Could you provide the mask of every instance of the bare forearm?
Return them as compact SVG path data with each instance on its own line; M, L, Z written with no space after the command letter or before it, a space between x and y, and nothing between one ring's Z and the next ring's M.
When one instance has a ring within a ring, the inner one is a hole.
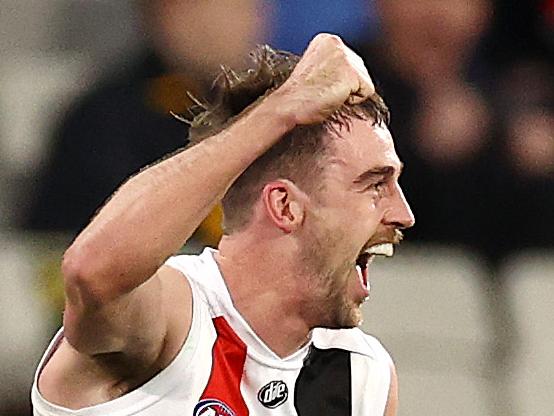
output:
M267 100L228 129L206 140L201 143L143 171L125 183L69 248L64 257L64 275L66 279L83 279L96 299L108 300L128 292L148 279L159 267L167 257L179 249L212 208L222 197L235 178L259 156L294 126L294 121L284 114L276 112L275 101Z
M131 291L152 276L166 258L178 250L232 183L250 164L297 124L305 125L322 122L345 102L354 103L363 101L374 92L373 84L361 59L346 47L338 37L322 33L314 38L300 61L286 82L277 90L264 99L259 105L223 132L205 140L200 144L144 171L126 183L79 236L64 256L63 271L69 304L82 305L85 296L92 297L92 303L109 301Z

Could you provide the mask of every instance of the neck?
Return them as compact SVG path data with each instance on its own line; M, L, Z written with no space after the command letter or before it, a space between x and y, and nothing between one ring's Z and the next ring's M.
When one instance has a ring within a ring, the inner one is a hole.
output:
M291 244L281 244L270 237L255 241L246 235L225 236L220 243L216 260L226 283L235 307L257 335L271 350L281 357L285 357L295 352L307 342L312 328L304 315L306 300L302 294L307 292L301 287L307 276L299 277L295 257L290 251Z

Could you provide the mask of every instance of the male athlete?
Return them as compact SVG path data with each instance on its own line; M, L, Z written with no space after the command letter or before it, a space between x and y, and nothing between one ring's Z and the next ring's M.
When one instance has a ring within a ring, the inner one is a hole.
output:
M196 144L139 173L124 184L65 252L62 266L66 295L64 326L52 342L39 365L32 393L35 415L201 416L318 415L395 415L397 404L396 374L391 359L379 342L356 328L361 320L360 306L368 295L367 267L374 255L388 253L401 236L399 229L413 226L414 218L397 182L402 168L387 127L388 111L375 90L363 62L336 36L321 34L313 39L302 58L265 47L255 53L256 68L239 74L225 68L221 77L223 91L217 102L193 119L190 136ZM223 202L225 234L217 250L207 249L199 256L173 256L216 203Z

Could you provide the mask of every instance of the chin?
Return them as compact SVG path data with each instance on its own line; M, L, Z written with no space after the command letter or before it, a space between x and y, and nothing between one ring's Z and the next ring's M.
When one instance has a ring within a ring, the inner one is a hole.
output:
M357 327L361 325L363 321L363 318L362 313L359 307L356 307L355 309L351 311L351 316L349 320L345 322L344 328L352 328Z
M353 306L345 306L338 311L333 318L328 323L321 326L321 327L331 329L346 329L358 327L362 323L363 319L362 313L360 307L352 305Z
M345 321L343 322L337 322L326 325L322 325L320 326L321 328L332 329L349 329L356 328L358 327L360 323L357 323L353 321Z

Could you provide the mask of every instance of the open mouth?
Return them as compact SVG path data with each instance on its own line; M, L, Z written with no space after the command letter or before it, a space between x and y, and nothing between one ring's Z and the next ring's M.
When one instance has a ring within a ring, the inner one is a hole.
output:
M371 246L367 248L357 257L356 261L356 265L362 280L362 285L369 291L368 278L368 266L371 260L376 256L382 256L391 257L394 252L394 248L392 243L385 243Z

